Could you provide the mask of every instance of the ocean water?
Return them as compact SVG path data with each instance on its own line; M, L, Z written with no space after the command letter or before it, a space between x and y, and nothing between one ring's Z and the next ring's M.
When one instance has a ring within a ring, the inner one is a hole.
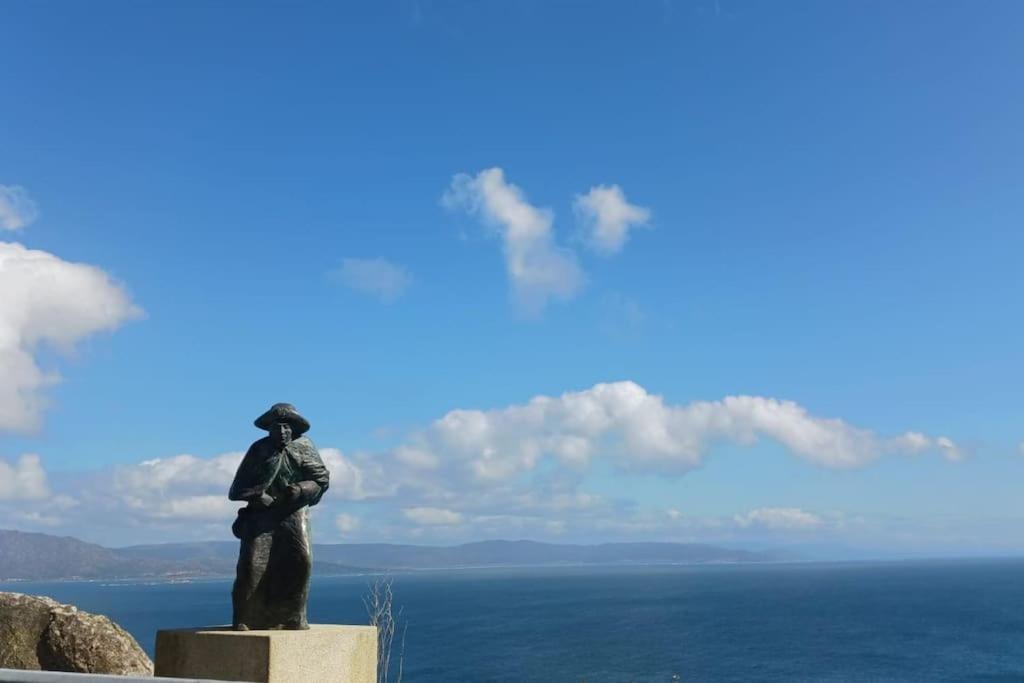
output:
M1024 681L1024 560L980 561L641 567L518 568L401 573L393 575L395 600L408 624L404 657L405 682L510 681L666 682L684 681ZM230 617L228 580L204 580L188 583L109 583L81 582L0 584L0 590L45 594L109 616L127 628L152 655L156 629L226 623ZM310 603L311 622L366 623L361 600L370 576L315 578Z

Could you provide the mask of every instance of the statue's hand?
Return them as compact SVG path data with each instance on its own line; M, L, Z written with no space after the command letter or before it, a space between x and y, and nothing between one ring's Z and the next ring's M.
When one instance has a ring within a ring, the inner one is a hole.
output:
M251 502L252 502L253 506L259 508L268 508L274 503L274 499L268 494L264 492L257 498L253 498Z
M302 494L302 489L300 485L296 484L292 484L288 486L283 495L284 500L289 502L297 500Z

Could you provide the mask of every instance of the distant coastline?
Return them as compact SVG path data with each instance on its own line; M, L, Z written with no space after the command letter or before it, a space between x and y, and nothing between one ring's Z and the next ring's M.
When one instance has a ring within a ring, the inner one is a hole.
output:
M763 563L797 559L781 552L740 550L705 544L652 543L615 543L591 545L554 544L529 541L484 541L452 546L425 546L390 544L322 544L314 546L314 574L322 576L469 569L602 566L655 566ZM0 581L156 579L167 581L233 576L238 544L231 541L156 544L118 548L109 548L72 538L0 529Z
M1019 555L994 553L970 557L946 556L940 554L892 556L849 550L844 557L834 550L832 556L798 549L745 550L706 544L656 543L615 543L580 545L495 540L448 546L426 546L391 544L314 544L314 575L319 576L355 576L388 573L424 573L441 571L597 567L671 567L825 563L924 562L1019 559ZM232 541L172 543L109 548L72 538L0 529L0 580L7 583L41 581L151 581L169 583L233 577L238 545Z

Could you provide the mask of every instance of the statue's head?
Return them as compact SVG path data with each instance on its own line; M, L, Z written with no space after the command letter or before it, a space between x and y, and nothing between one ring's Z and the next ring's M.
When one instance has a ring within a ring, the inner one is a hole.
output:
M310 429L310 424L305 418L301 416L293 405L285 403L276 403L268 411L255 420L254 425L271 433L271 437L277 444L285 444L298 437Z
M276 445L287 445L292 439L293 430L290 424L286 422L278 422L271 426L270 431L271 438Z

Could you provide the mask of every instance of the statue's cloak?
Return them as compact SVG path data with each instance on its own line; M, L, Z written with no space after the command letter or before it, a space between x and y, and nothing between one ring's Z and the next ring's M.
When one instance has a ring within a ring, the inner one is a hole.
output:
M266 492L276 499L289 484L310 481L316 483L318 487L303 486L303 504L316 505L329 485L329 474L313 442L305 435L290 442L281 450L276 449L269 435L253 443L240 464L229 492L229 499L238 501L249 500Z

